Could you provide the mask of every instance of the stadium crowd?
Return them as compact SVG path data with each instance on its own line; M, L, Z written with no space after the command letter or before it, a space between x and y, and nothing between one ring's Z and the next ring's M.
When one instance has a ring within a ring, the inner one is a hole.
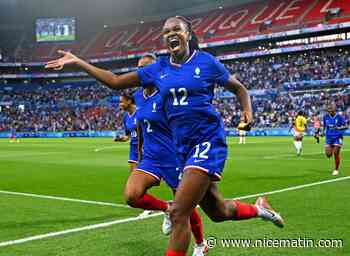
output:
M118 103L112 91L95 86L97 89L90 90L91 88L68 90L43 91L24 95L21 93L13 95L5 94L0 97L0 103L16 103L12 105L1 106L0 119L0 131L9 131L11 128L15 128L19 131L73 131L96 130L114 130L122 128L122 114L118 109ZM283 93L273 96L253 97L253 103L255 119L255 127L259 128L266 127L272 128L277 127L288 127L291 123L297 111L301 109L305 111L310 119L314 115L320 115L325 109L327 102L332 100L336 100L337 105L344 115L350 117L350 92L337 92L333 93L321 92L317 93L307 93L301 94ZM214 100L215 105L223 117L226 128L232 128L236 127L239 121L240 113L234 98L226 98L216 97Z
M334 50L312 51L303 54L271 56L262 58L242 59L225 64L233 73L237 74L248 89L265 91L261 96L253 96L253 103L255 118L255 127L284 127L289 126L296 112L301 109L305 111L310 119L315 114L320 115L325 109L325 104L331 100L335 100L340 110L348 117L350 116L350 91L346 88L340 91L327 92L327 87L317 92L306 91L297 94L295 88L287 92L284 84L287 82L350 78L350 52L345 48ZM57 88L48 90L44 87L40 87L33 91L2 91L0 95L0 131L8 131L14 127L20 131L62 131L103 130L114 130L122 128L122 119L118 104L118 92L96 85ZM222 114L226 128L234 128L238 124L240 115L238 107L232 95L228 94L221 88L216 88L214 102L218 110Z
M233 74L238 74L245 85L247 85L248 89L269 89L273 88L280 89L287 83L302 81L319 80L335 79L350 78L350 50L340 48L337 50L332 50L310 51L304 53L289 55L278 55L258 58L240 59L232 62L226 65Z
M118 110L118 97L114 97L115 92L105 87L96 86L88 86L72 88L66 88L51 90L46 90L42 88L38 88L35 92L5 92L1 93L0 100L1 109L0 116L0 131L7 131L11 128L15 128L20 131L71 131L94 130L114 130L122 127L121 114Z
M338 108L346 118L348 121L350 116L350 92L341 91L337 92L333 92L319 91L320 92L299 94L289 93L281 93L275 96L261 97L252 97L254 112L255 128L273 128L288 127L291 125L296 113L300 110L305 110L307 117L311 120L316 114L320 119L325 112L327 104L332 101L336 102ZM240 111L235 101L235 98L230 98L222 99L216 98L215 103L217 109L223 117L225 127L229 128L233 128L238 125L240 117Z

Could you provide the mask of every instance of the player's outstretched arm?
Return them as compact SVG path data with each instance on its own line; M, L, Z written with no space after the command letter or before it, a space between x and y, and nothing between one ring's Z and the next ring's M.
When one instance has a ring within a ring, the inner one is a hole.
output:
M128 73L118 76L111 72L107 70L102 69L90 64L71 53L64 51L60 50L57 52L64 56L60 58L55 60L49 61L44 68L58 70L62 70L65 65L77 65L85 71L91 76L113 89L121 89L132 88L140 85L140 81L137 72L132 72Z
M250 97L248 91L244 85L233 75L231 75L226 85L226 89L234 93L237 97L240 103L243 113L242 111L242 116L248 125L252 124L253 120L252 106Z

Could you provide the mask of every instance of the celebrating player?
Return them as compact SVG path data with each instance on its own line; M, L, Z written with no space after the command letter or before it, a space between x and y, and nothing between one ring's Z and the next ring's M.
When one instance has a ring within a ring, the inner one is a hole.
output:
M328 158L332 157L334 154L335 164L335 168L331 175L335 176L339 174L339 170L341 159L340 154L341 148L343 144L343 133L347 128L345 120L343 116L336 112L336 105L333 103L327 107L327 114L323 118L323 125L326 137L325 153Z
M127 74L117 76L110 72L95 67L69 53L63 52L64 57L47 63L47 68L62 69L65 64L77 64L91 75L113 88L120 89L133 87L139 85L146 86L153 83L158 89L164 103L164 109L174 138L178 156L180 161L180 166L184 166L182 180L176 192L174 201L170 208L172 228L168 249L166 253L167 256L185 256L190 242L190 216L198 204L213 221L218 222L232 220L241 220L259 217L272 222L279 227L283 227L284 223L280 215L270 208L266 198L259 197L255 205L243 203L237 200L224 200L218 189L216 182L220 180L227 156L227 147L222 119L215 109L212 104L214 84L218 84L235 93L243 109L242 114L248 125L252 122L252 110L250 98L246 89L234 76L230 75L226 68L215 58L211 55L199 50L197 39L190 22L182 17L168 18L163 27L163 38L171 55L159 59L156 63Z
M293 127L294 129L294 144L296 149L297 155L298 156L300 156L302 151L302 143L303 137L306 131L307 127L307 120L303 111L298 111L298 112L294 121L294 122L290 128L290 131Z
M125 113L123 118L123 122L126 136L116 137L114 141L126 141L130 140L129 158L128 162L130 166L130 172L132 173L135 169L138 162L139 154L138 145L137 126L136 111L136 107L134 97L129 94L125 93L121 95L120 100L119 106ZM143 217L152 214L152 210L147 209L138 216Z
M167 122L163 107L162 99L158 89L154 86L150 84L138 90L134 95L136 105L138 109L136 114L138 125L139 151L140 161L135 171L130 174L125 190L125 197L128 204L133 207L148 210L158 210L166 212L162 229L164 234L168 235L171 231L171 222L168 216L169 204L152 196L147 194L147 190L153 186L158 185L162 178L174 192L178 186L180 173L176 156L176 150L173 141L172 134ZM193 256L203 256L209 250L205 244L203 234L203 225L197 209L194 209L190 219L191 228L195 239L195 246ZM157 59L153 54L148 54L139 60L138 66L143 67L152 63Z
M136 108L134 98L128 94L121 94L119 105L120 109L124 111L123 123L125 131L125 136L116 137L114 141L126 141L130 140L129 158L128 162L130 166L130 171L133 171L135 169L138 159L138 141L136 127L137 129L136 112Z

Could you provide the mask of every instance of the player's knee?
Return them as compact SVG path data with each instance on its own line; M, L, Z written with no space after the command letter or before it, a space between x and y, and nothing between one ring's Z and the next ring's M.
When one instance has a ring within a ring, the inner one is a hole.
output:
M132 207L136 207L135 206L137 202L140 198L139 192L138 194L135 190L130 190L126 189L124 193L124 197L126 204L127 204Z
M170 210L169 214L171 221L173 225L185 225L190 219L190 214L186 214L186 212L191 212L189 211L184 211L186 210L182 208L184 207L178 207L180 206L173 205Z

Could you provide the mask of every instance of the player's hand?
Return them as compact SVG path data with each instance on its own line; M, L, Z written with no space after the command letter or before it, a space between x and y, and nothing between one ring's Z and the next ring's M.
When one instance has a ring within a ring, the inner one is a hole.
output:
M241 121L239 125L238 128L240 130L250 131L252 127L253 119L253 117L252 112L244 111L242 112Z
M61 50L59 50L58 53L64 55L61 58L54 60L48 62L45 67L47 69L62 70L64 66L64 65L71 64L77 64L80 60L78 57L73 54L72 53Z
M241 118L248 124L252 124L253 122L253 116L252 112L248 111L243 111L242 114Z

